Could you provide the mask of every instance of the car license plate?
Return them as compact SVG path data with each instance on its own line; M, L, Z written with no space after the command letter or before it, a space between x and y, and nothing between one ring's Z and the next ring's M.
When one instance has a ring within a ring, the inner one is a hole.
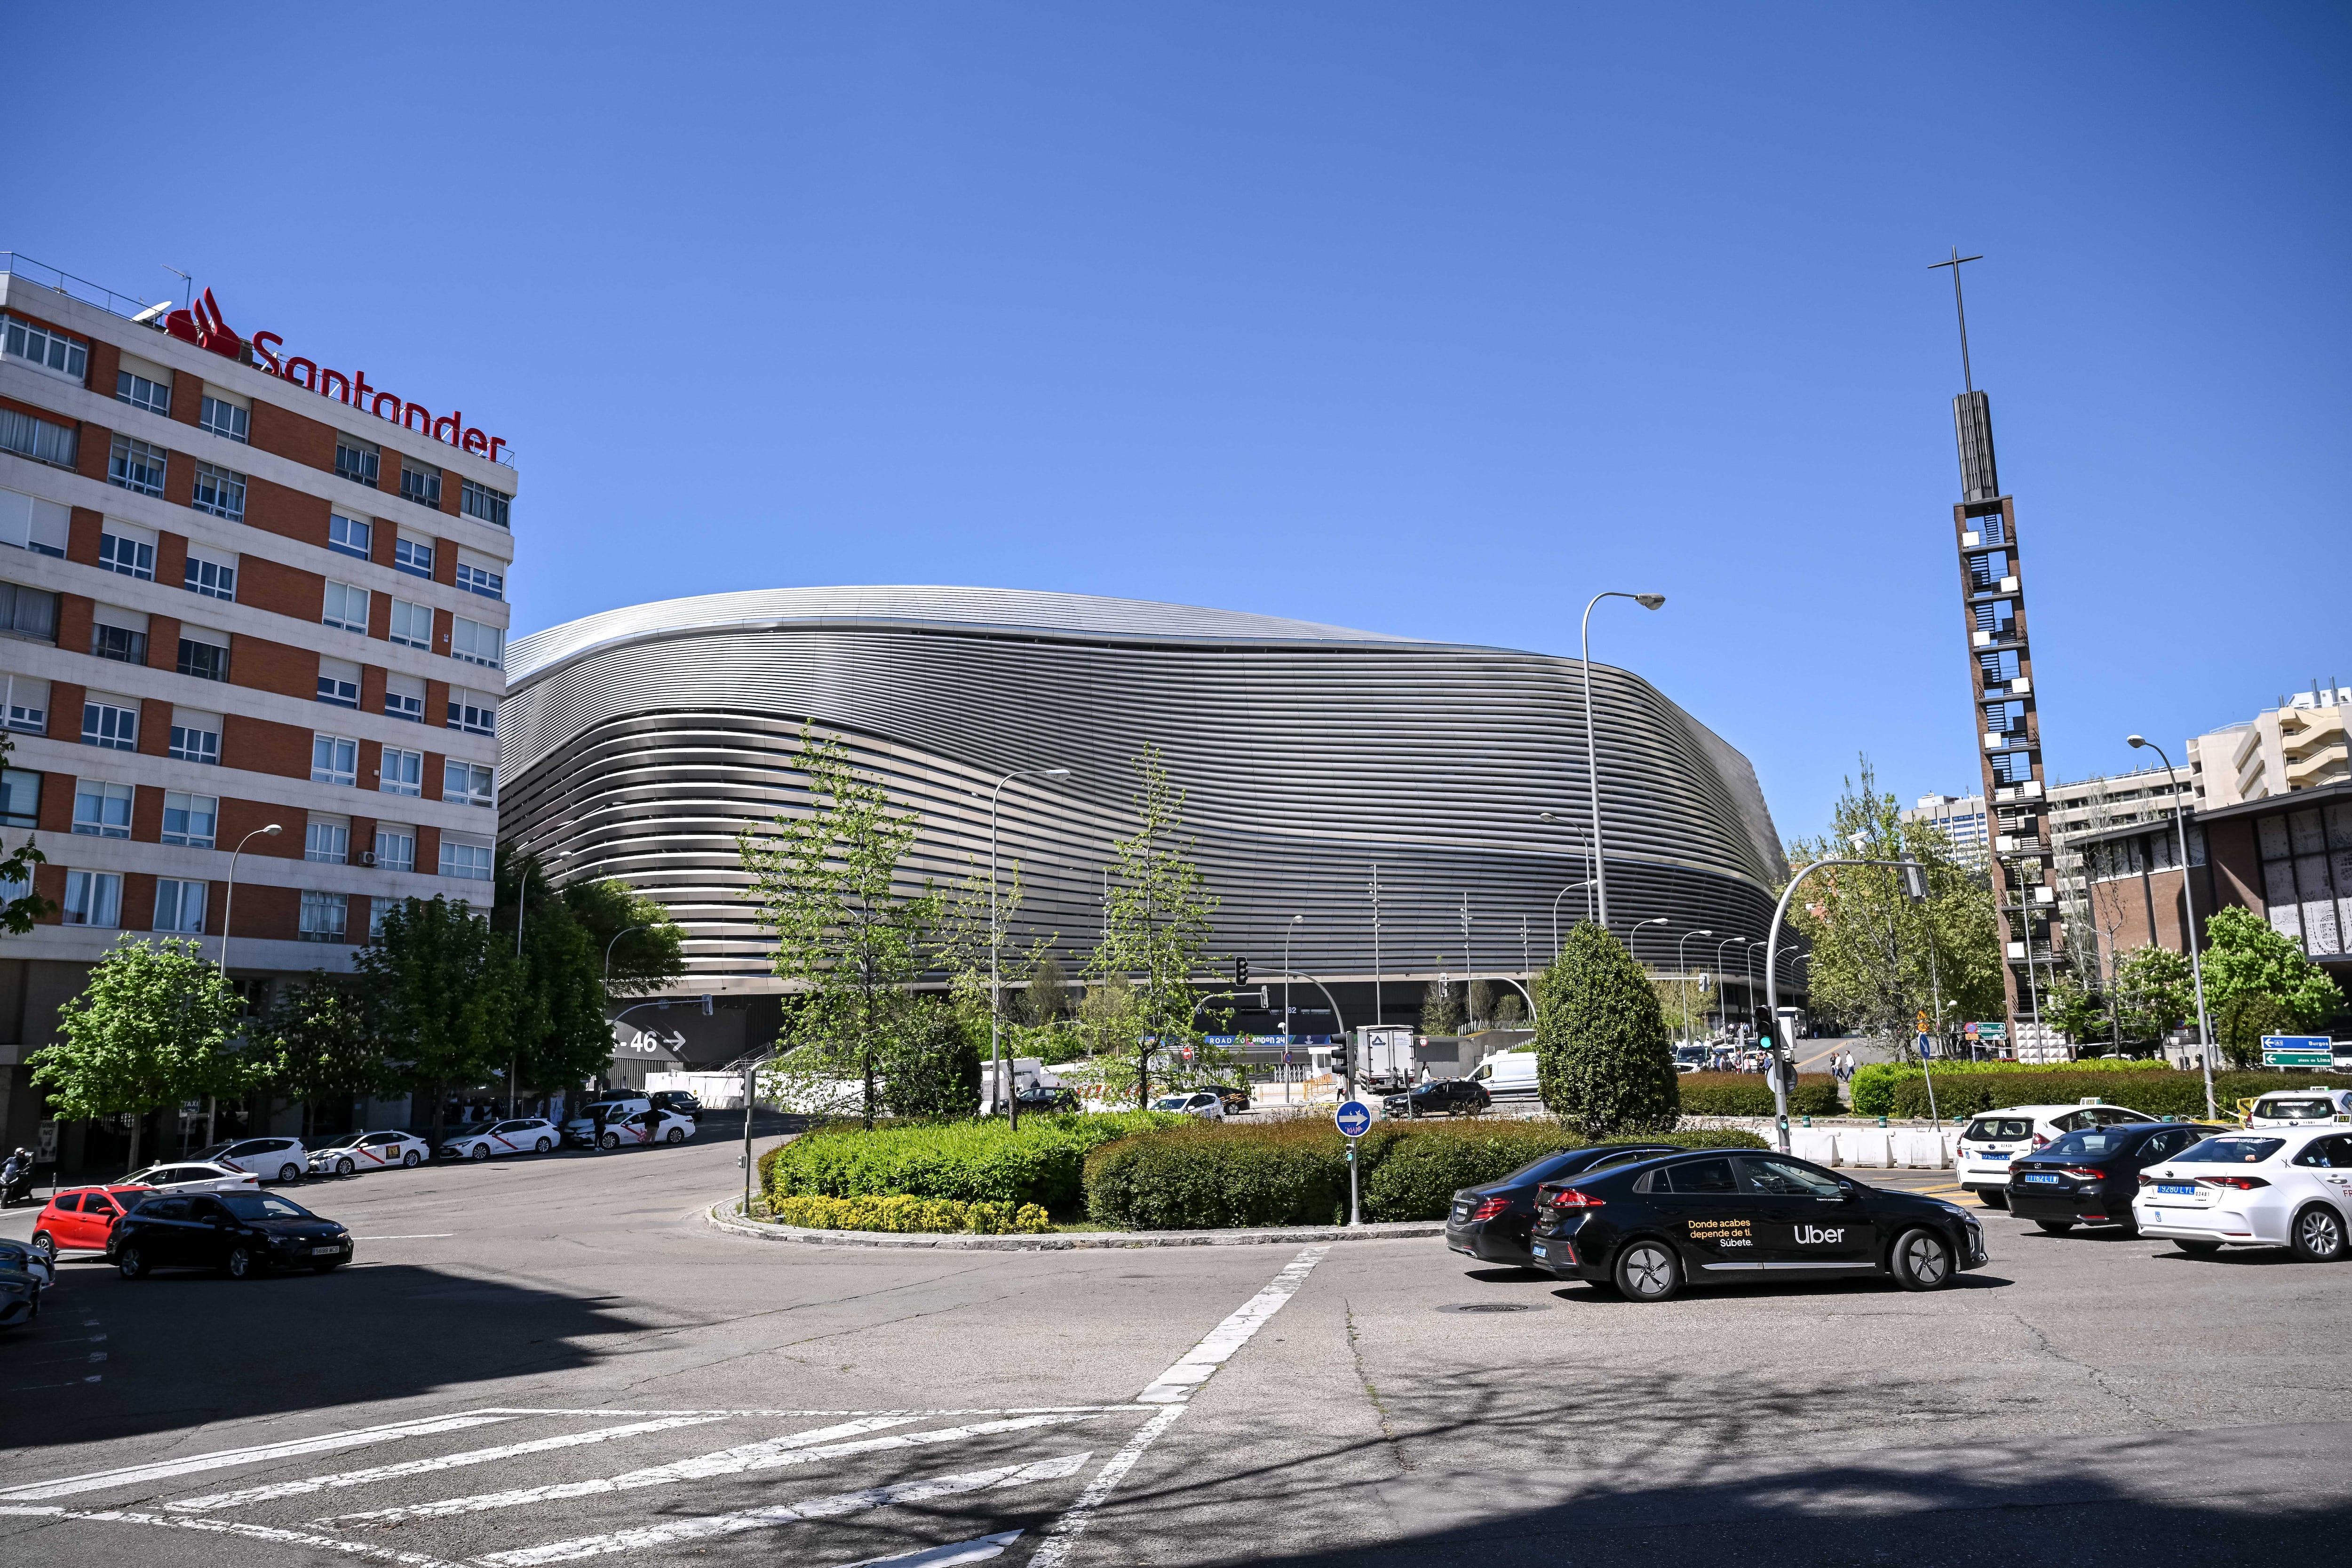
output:
M2059 1182L2061 1178L2053 1174L2027 1173L2021 1178L2028 1183L2054 1184Z
M2158 1190L2160 1194L2168 1195L2194 1195L2195 1190L2192 1184L2159 1184Z
M310 1250L314 1255L339 1253L342 1248L338 1246L314 1246Z
M1534 1244L1531 1249L1534 1256L1541 1257L1548 1256L1548 1247L1541 1244Z

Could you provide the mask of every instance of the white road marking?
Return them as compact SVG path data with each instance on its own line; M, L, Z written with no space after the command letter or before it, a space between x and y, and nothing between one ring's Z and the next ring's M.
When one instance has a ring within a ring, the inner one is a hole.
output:
M1029 1463L941 1476L803 1500L796 1504L686 1519L488 1555L478 1560L488 1568L535 1568L539 1564L664 1546L678 1542L988 1489L1007 1489L1065 1478L1081 1468L1092 1455L1083 1452Z
M277 1483L167 1502L166 1507L174 1512L199 1512L249 1505L257 1502L497 1461L521 1456L594 1444L616 1438L710 1423L724 1418L714 1415L668 1417L541 1438L526 1442Z
M318 1522L363 1528L382 1527L420 1518L435 1518L585 1496L609 1494L682 1481L709 1479L870 1453L883 1452L1092 1419L1093 1415L1054 1415L1030 1416L817 1446L830 1437L910 1424L921 1417L904 1415L879 1416L728 1449L614 1478L560 1483L338 1516Z
M1018 1530L885 1557L872 1558L844 1565L840 1568L949 1568L952 1565L994 1559L1023 1534Z
M1094 1514L1148 1447L1184 1412L1186 1405L1178 1402L1161 1406L1099 1470L1076 1501L1046 1529L1029 1568L1059 1568L1068 1558Z
M270 1542L308 1546L403 1565L406 1568L461 1568L457 1565L422 1553L236 1521L175 1517L125 1510L77 1510L59 1508L0 1505L0 1516L37 1517L78 1521L122 1522L211 1532Z
M182 1458L22 1485L0 1490L0 1501L33 1501L123 1486L131 1486L207 1470L459 1430L514 1419L509 1415L478 1412L337 1433L315 1437L195 1455Z
M1307 1247L1263 1289L1226 1319L1137 1397L1139 1404L1181 1403L1239 1350L1297 1291L1307 1277L1329 1249L1327 1246Z

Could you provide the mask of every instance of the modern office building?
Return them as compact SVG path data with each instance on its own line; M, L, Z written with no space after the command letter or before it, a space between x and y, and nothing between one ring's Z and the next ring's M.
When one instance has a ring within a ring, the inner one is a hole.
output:
M1928 825L1941 831L1953 847L1956 859L1979 870L1987 869L1990 846L1984 797L1980 794L1966 796L1933 795L1919 796L1914 807L1900 812L1901 821Z
M708 1061L765 1041L779 989L740 867L736 838L808 802L796 761L803 724L836 738L921 821L909 873L945 886L985 871L994 793L1009 773L1065 766L1067 782L1024 778L1002 789L999 833L1006 884L1017 865L1024 900L1010 940L1049 939L1074 974L1097 940L1111 841L1132 830L1137 755L1155 746L1185 799L1185 831L1219 904L1213 949L1251 960L1254 987L1294 972L1293 1004L1323 1010L1299 1031L1415 1018L1425 983L1524 976L1548 961L1554 931L1586 915L1591 867L1582 697L1576 660L1168 605L971 587L814 587L724 594L617 609L517 640L500 732L503 827L517 847L546 855L559 880L615 877L667 903L688 932L688 974L677 990L720 997L709 1038L698 1006L662 1020ZM1746 973L1751 961L1720 939L1763 937L1784 868L1778 837L1749 765L1732 747L1630 671L1592 668L1612 921L1652 965Z
M350 342L290 354L278 333L232 331L209 289L183 309L151 307L16 258L3 258L0 299L0 678L14 753L0 785L8 845L29 835L46 858L33 883L52 910L33 932L0 942L0 1137L32 1144L41 1118L24 1058L51 1039L57 1009L121 933L200 937L255 1003L282 976L348 967L376 911L395 900L446 892L486 901L495 834L495 717L501 697L514 472L501 438L308 356L354 352Z

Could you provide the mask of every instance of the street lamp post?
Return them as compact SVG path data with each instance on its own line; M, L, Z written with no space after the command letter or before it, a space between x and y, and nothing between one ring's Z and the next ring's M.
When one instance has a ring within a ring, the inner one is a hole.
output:
M1284 1062L1289 1062L1292 1049L1293 1020L1290 973L1291 938L1296 927L1304 918L1303 911L1293 915L1286 926L1284 939L1284 990L1283 1038Z
M278 837L282 831L281 825L273 823L247 834L232 853L225 895L220 967L223 978L226 982L228 972L227 961L230 938L236 860L246 845L254 837Z
M1589 879L1562 888L1554 899L1551 910L1552 929L1555 956L1559 952L1559 934L1558 929L1559 903L1569 892L1594 887L1593 879Z
M1745 940L1735 936L1719 941L1717 971L1718 981L1718 1032L1728 1033L1727 993L1720 984L1725 967L1724 950Z
M1592 596L1582 617L1581 665L1591 828L1591 847L1598 918L1604 930L1608 921L1605 882L1605 853L1601 815L1597 766L1597 751L1591 698L1590 655L1590 619L1593 608L1605 597L1626 597L1654 612L1665 603L1663 594L1607 591Z
M2185 826L2188 808L2176 787L2174 817L2178 837L2186 925L2185 942L2189 953L2198 1010L2207 1115L2209 1120L2217 1117L2211 1059L2213 1046L2203 988L2194 908L2190 863ZM2161 745L2135 733L2127 737L2127 743L2134 748L2156 749L2165 764L2168 783L2172 780L2173 765Z
M1766 944L1761 939L1750 939L1745 955L1747 975L1749 983L1746 999L1749 1012L1753 1014L1753 1005L1756 998L1756 979L1753 961L1756 948ZM1777 1026L1777 1018L1769 1019L1768 1023Z
M1714 935L1712 929L1700 929L1687 932L1678 941L1676 968L1683 972L1685 996L1685 1043L1689 1044L1693 1034L1690 1005L1691 996L1685 954L1687 942L1693 937L1710 937Z
M1003 789L1016 779L1026 777L1068 779L1072 770L1058 767L1012 772L998 782L991 795L990 837L990 973L992 1084L1006 1107L1009 1125L1017 1129L1018 1109L1004 1067L1001 1039L1001 995L999 968L1002 926L999 911L997 859L998 841L998 813Z

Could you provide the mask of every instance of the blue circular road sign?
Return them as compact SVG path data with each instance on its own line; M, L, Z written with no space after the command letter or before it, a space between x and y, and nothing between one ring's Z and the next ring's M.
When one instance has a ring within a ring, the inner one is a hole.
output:
M1342 1103L1336 1108L1334 1115L1335 1123L1343 1135L1352 1139L1360 1137L1368 1131L1372 1120L1370 1110L1362 1102L1351 1100Z

